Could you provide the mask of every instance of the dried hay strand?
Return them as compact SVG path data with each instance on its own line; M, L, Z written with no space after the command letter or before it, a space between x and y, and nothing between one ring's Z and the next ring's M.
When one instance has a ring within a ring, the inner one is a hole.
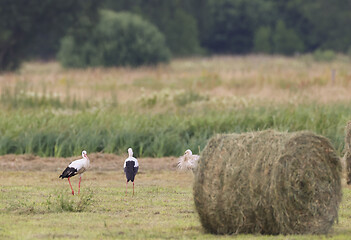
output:
M347 184L351 185L351 120L347 125L345 129L345 151L344 160L346 164Z
M241 134L228 134L218 135L211 138L201 155L195 174L194 191L194 201L201 223L207 232L218 234L254 233L269 234L326 234L338 216L338 210L341 199L341 163L328 139L310 132L284 133L269 130L265 131Z

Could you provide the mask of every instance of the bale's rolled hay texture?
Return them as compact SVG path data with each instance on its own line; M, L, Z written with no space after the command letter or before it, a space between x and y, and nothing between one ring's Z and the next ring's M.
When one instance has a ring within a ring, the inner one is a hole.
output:
M346 164L347 184L351 185L351 121L347 124L345 132L345 154L344 159L346 163Z
M337 218L339 204L341 200L341 163L329 141L325 138L309 132L287 133L281 133L269 130L267 131L242 134L217 135L210 140L201 155L195 175L194 190L195 205L203 226L208 232L220 234L245 233L278 234L302 234L306 233L323 234L327 232Z

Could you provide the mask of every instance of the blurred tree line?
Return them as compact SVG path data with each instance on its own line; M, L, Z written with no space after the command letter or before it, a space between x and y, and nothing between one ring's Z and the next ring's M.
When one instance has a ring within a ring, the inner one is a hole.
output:
M66 62L66 66L89 66L100 65L93 59L99 52L101 61L117 61L119 65L128 65L151 64L167 60L171 56L183 56L205 54L243 54L255 52L262 53L291 55L295 53L313 52L317 50L332 50L336 52L347 52L351 45L351 1L347 0L249 0L117 0L44 0L0 0L0 70L12 70L17 68L21 61L28 59L53 59L59 54L60 59L70 58L70 53L74 52L74 59L85 62L83 64ZM132 61L126 52L134 50L137 59L139 51L148 56L146 60L140 59ZM111 51L122 51L127 56L116 59L110 55ZM112 16L111 10L117 13L122 12L130 12ZM150 54L151 51L160 51L160 54ZM144 43L148 51L140 48ZM99 9L110 9L104 12ZM98 38L105 37L104 41ZM115 23L109 24L109 20ZM123 24L115 21L123 21Z
M13 70L19 67L20 63L24 60L34 58L45 59L49 59L54 57L60 46L60 39L67 33L74 31L76 37L83 40L88 37L87 33L92 26L98 19L97 9L99 6L98 2L94 0L66 0L62 1L58 0L29 0L0 0L0 71Z

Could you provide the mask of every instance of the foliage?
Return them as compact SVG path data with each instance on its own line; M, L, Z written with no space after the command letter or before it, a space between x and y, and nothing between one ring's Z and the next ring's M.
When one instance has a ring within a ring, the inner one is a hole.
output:
M176 105L180 106L184 106L190 103L198 101L207 100L208 100L208 98L197 93L191 92L186 92L175 96L174 99Z
M186 0L179 0L165 1L161 0L143 1L137 0L132 2L128 0L112 1L114 0L105 0L104 7L118 12L123 11L128 11L139 15L146 19L158 27L165 37L166 43L173 55L178 56L194 55L202 52L199 41L198 25L202 24L197 18L197 17L205 7L207 1L202 1L194 0L190 1Z
M282 21L277 21L277 22L273 36L272 36L274 48L274 52L277 53L281 53L287 55L291 55L295 53L302 52L304 47L302 42L295 32L291 29L286 28L285 23Z
M193 55L205 52L212 53L247 53L255 51L268 52L268 41L266 27L272 29L271 49L276 53L291 55L295 52L312 52L318 49L328 49L338 52L346 52L349 47L351 32L346 26L350 25L351 21L349 14L351 4L345 0L338 0L333 2L322 0L317 2L310 0L291 0L287 1L267 0L258 1L228 0L221 1L207 0L183 0L165 1L159 0L145 1L137 0L132 2L127 0L117 1L106 0L102 1L67 1L49 0L44 2L36 0L28 2L22 0L18 1L0 0L0 71L17 69L21 62L27 58L37 57L46 59L54 56L59 47L60 39L68 32L73 39L68 37L64 41L63 45L78 45L90 37L94 25L97 21L97 11L101 3L104 8L119 11L127 11L141 16L156 26L164 36L166 44L175 56ZM92 43L81 46L87 52L80 57L93 55L99 52ZM264 43L264 51L262 46L258 47L259 42Z
M172 51L173 54L177 56L184 56L197 54L202 52L199 45L197 24L195 19L191 15L187 13L182 9L178 8L174 13L174 15L171 19L168 25L163 27L168 45Z
M317 49L329 49L335 52L347 52L351 37L351 31L348 27L351 23L350 11L351 5L347 0L337 0L332 2L327 0L316 1L312 0L289 0L285 1L271 0L225 0L221 1L211 0L174 0L170 1L156 0L147 1L137 0L132 1L126 0L115 1L111 0L96 1L70 0L66 1L52 0L43 1L35 0L29 2L22 0L15 1L5 0L0 0L0 71L13 70L17 69L21 62L27 59L34 58L46 59L54 57L59 49L61 38L67 34L71 36L64 39L62 45L66 47L66 56L69 48L80 57L74 56L75 62L95 55L99 58L100 49L94 42L84 43L92 37L94 26L98 22L98 11L101 7L119 12L129 12L140 16L157 27L164 36L166 45L171 51L173 56L183 56L207 53L211 54L224 53L245 53L258 52L291 55L296 52L313 52ZM86 62L94 66L96 60L92 59ZM103 32L109 30L106 25ZM72 47L78 45L79 50Z
M255 34L254 39L254 51L256 52L269 54L272 53L272 47L271 32L272 32L270 27L260 27Z
M131 66L148 65L155 64L168 61L169 57L169 53L164 41L162 34L151 24L145 21L138 16L128 13L115 13L111 11L104 10L100 12L101 16L100 22L93 30L91 36L82 42L77 40L71 36L66 36L62 41L61 48L58 56L63 66L68 67L106 66L122 66L127 65Z
M351 17L349 13L351 8L350 2L346 0L340 0L331 2L327 0L323 0L316 2L312 0L305 1L299 0L293 0L291 5L295 8L302 14L303 18L301 25L305 24L305 30L303 34L305 36L305 40L310 46L310 51L320 48L324 49L328 49L339 52L346 52L349 46L351 33L351 29L347 27L351 21Z
M256 25L267 23L267 20L264 16L267 16L270 9L270 5L260 0L249 1L241 0L237 1L231 0L219 1L213 0L209 0L209 8L211 9L208 22L209 34L207 38L204 42L206 48L214 52L227 53L246 53L251 51L253 47L253 39Z
M80 27L80 18L93 19L98 5L98 1L72 0L65 1L51 0L44 1L36 0L30 1L20 0L16 1L6 0L0 0L0 71L16 70L22 61L28 56L37 56L41 54L45 56L52 54L52 51L56 51L59 40L71 27L76 28ZM35 53L31 48L39 52Z
M334 51L330 50L325 50L317 49L313 54L313 58L317 61L331 62L332 61L336 59L336 55Z
M184 39L193 39L198 38L197 42L209 52L214 53L245 53L255 51L254 43L255 35L261 27L275 28L277 18L286 24L282 34L288 39L292 37L287 46L272 46L278 53L289 54L293 51L302 51L311 52L320 47L337 51L346 51L349 46L351 31L345 27L351 24L349 13L351 6L347 0L339 0L332 2L327 0L317 1L309 0L305 1L299 0L280 1L276 0L251 1L233 0L216 1L212 0L184 0L164 1L160 0L146 1L139 0L131 2L127 0L117 1L105 0L105 7L120 11L125 10L140 14L159 27L165 35L168 44L175 55L178 51L172 47L183 48L177 44L181 42L185 49L197 48L194 40L192 45L186 43ZM175 17L178 12L189 16L179 18ZM298 41L291 51L293 40ZM194 19L198 30L192 27ZM283 51L279 52L282 47Z

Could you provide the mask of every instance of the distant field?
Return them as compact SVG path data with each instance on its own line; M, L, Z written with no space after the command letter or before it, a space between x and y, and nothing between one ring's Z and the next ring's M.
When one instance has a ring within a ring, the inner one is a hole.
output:
M106 170L100 171L95 168L85 173L83 177L80 196L72 196L67 180L58 179L61 169L45 171L4 171L4 168L0 168L0 184L1 188L0 201L0 239L170 239L225 239L234 238L234 236L218 236L206 234L202 228L193 204L192 187L193 177L191 173L177 172L172 164L160 171L154 171L152 166L159 166L163 164L163 159L159 159L151 164L149 160L141 160L140 164L145 164L136 178L136 195L131 197L131 187L126 197L123 171L117 163L114 170ZM312 236L308 235L296 236L277 236L241 235L235 236L235 239L348 239L351 234L351 190L348 186L343 188L344 195L339 214L339 223L335 224L328 236ZM53 166L48 169L55 169L54 165L60 166L69 160L60 159L59 163L51 162L55 159L47 159ZM76 191L78 183L78 177L74 177L71 182ZM114 159L109 156L109 160L101 165L106 166L107 162L113 163Z
M61 68L57 62L41 63L27 63L16 73L4 74L0 76L0 90L24 91L27 96L40 96L45 95L65 100L74 98L78 101L86 101L90 104L98 102L134 103L143 98L147 98L153 95L175 95L189 91L202 95L207 95L212 98L235 97L262 101L289 102L315 101L324 103L340 101L350 101L351 80L350 61L348 57L339 56L334 62L315 62L311 56L307 55L291 58L279 56L266 56L252 55L250 56L235 56L203 58L193 58L173 60L169 65L162 65L155 67L143 67L135 69L129 68L94 68L83 70L66 70ZM335 69L335 77L333 82L331 73Z
M329 138L341 156L343 151L344 128L351 115L351 77L350 62L347 57L340 56L333 62L315 62L309 55L290 58L271 56L245 56L179 59L173 61L168 65L138 68L98 68L82 70L64 70L56 62L42 63L26 63L19 72L0 75L0 154L21 154L26 153L44 156L66 157L79 154L84 147L89 152L99 152L121 154L131 145L139 156L159 157L181 155L187 147L196 152L203 149L209 137L217 133L254 131L272 128L284 131L310 130ZM335 78L332 80L332 71L335 71Z

